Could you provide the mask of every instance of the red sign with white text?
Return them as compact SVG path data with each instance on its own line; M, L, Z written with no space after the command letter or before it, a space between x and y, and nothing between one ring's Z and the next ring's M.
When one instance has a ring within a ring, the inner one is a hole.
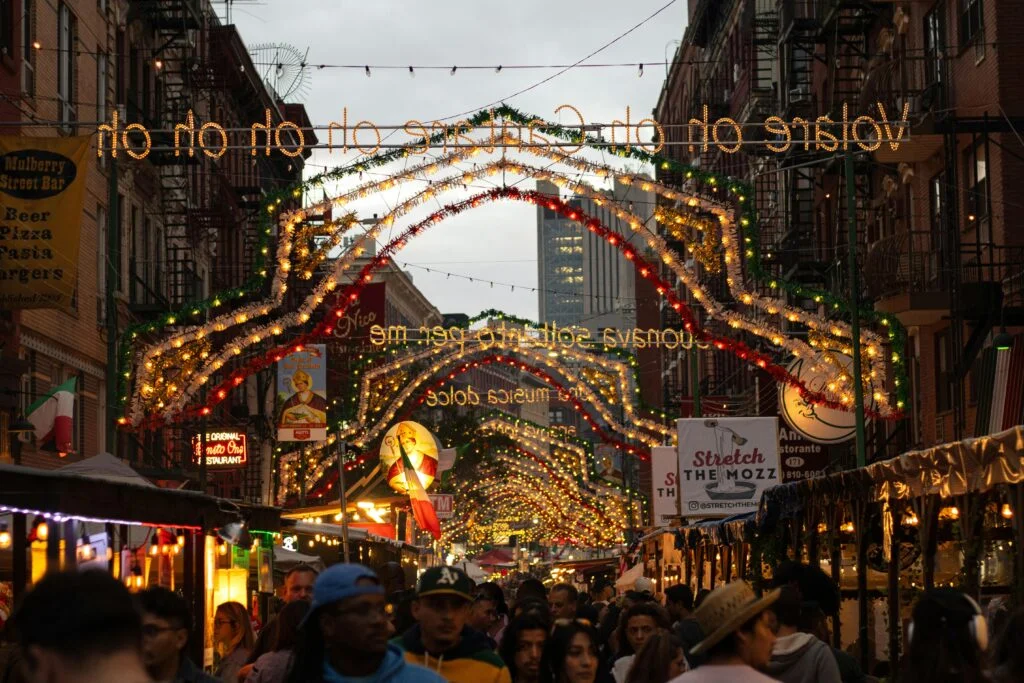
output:
M345 347L349 351L370 346L370 328L375 325L385 325L385 283L372 283L364 286L360 292L358 300L349 304L343 317L338 319L330 338L332 349L337 345ZM338 308L343 303L340 299L341 293L335 295L334 307Z
M207 432L205 442L206 466L226 468L245 466L247 460L247 451L246 434L237 432ZM193 462L197 465L201 464L202 442L200 435L194 435L193 440Z

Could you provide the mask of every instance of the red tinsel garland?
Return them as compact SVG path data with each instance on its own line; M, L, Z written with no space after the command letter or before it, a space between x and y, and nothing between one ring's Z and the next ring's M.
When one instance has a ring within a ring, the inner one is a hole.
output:
M712 343L716 349L729 351L741 359L753 363L777 380L794 386L802 398L811 403L848 412L854 408L828 398L824 392L812 390L767 355L754 350L742 342L713 335L701 327L684 301L678 297L672 286L657 275L657 267L645 260L629 243L622 240L622 235L602 225L599 220L556 198L534 191L526 191L511 187L498 187L460 202L449 204L406 230L382 249L361 271L357 280L343 290L342 306L325 314L324 319L311 331L302 335L287 345L274 348L231 372L229 376L212 390L205 405L184 410L173 418L179 422L210 414L212 407L226 398L229 391L242 383L246 377L270 366L286 356L301 350L304 345L331 334L336 321L343 317L349 305L357 301L364 286L371 280L375 271L388 263L396 253L406 246L408 240L434 224L490 201L509 199L542 205L566 218L584 226L618 249L627 260L634 261L639 265L638 274L655 284L657 290L682 317L685 329L697 340ZM895 411L886 417L873 409L865 408L865 414L876 419L900 419L903 411ZM154 414L144 424L158 425L164 421Z

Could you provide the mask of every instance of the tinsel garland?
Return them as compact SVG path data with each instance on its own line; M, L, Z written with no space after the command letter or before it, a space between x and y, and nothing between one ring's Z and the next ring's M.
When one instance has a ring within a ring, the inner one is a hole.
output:
M349 304L357 300L363 287L372 277L373 272L388 262L409 239L433 224L489 201L500 199L513 199L543 204L565 217L581 223L616 246L626 258L648 267L639 269L641 276L651 280L659 291L683 319L685 328L698 340L713 343L718 350L729 350L742 359L749 361L764 369L778 380L788 382L798 389L806 400L842 410L849 409L838 401L829 399L825 393L811 390L764 354L752 349L742 342L712 335L698 326L693 314L668 283L656 274L656 269L642 258L631 245L618 239L618 234L604 227L578 209L539 193L519 190L515 188L500 187L462 202L449 205L434 213L424 221L409 228L399 237L383 248L361 271L355 283L345 288L343 302L339 308L327 313L322 321L311 331L286 346L272 349L262 357L253 359L241 368L234 370L228 378L214 389L206 406L179 413L179 420L209 413L211 406L226 398L228 391L242 382L244 377L267 367L312 340L331 333L334 321L343 316ZM885 418L876 411L868 411L872 417Z

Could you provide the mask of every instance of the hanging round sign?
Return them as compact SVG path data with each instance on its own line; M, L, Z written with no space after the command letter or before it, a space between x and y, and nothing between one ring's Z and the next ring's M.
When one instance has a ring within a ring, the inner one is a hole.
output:
M856 431L856 422L855 413L838 410L811 403L805 400L796 388L787 383L781 383L779 389L779 410L785 421L805 438L813 442L824 444L838 444L854 438ZM797 358L788 365L788 371L804 383L810 391L823 391L830 380L820 372L815 372L811 363L804 359ZM835 352L835 357L849 368L852 364L852 358Z
M380 447L380 459L385 470L388 483L394 490L407 495L408 490L402 456L403 449L416 471L424 489L428 489L437 475L439 449L437 440L429 430L421 424L410 421L403 421L394 425L386 432Z

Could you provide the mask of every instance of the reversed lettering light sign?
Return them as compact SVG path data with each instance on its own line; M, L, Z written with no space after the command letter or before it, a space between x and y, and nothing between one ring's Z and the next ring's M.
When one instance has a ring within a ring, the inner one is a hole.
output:
M247 447L246 434L237 432L207 432L205 441L206 465L210 467L230 468L244 466L247 461ZM198 465L201 460L203 442L199 434L193 436L193 462Z
M691 518L732 516L756 511L763 491L779 483L778 419L774 417L746 418L695 418L678 420L679 481L682 515Z

